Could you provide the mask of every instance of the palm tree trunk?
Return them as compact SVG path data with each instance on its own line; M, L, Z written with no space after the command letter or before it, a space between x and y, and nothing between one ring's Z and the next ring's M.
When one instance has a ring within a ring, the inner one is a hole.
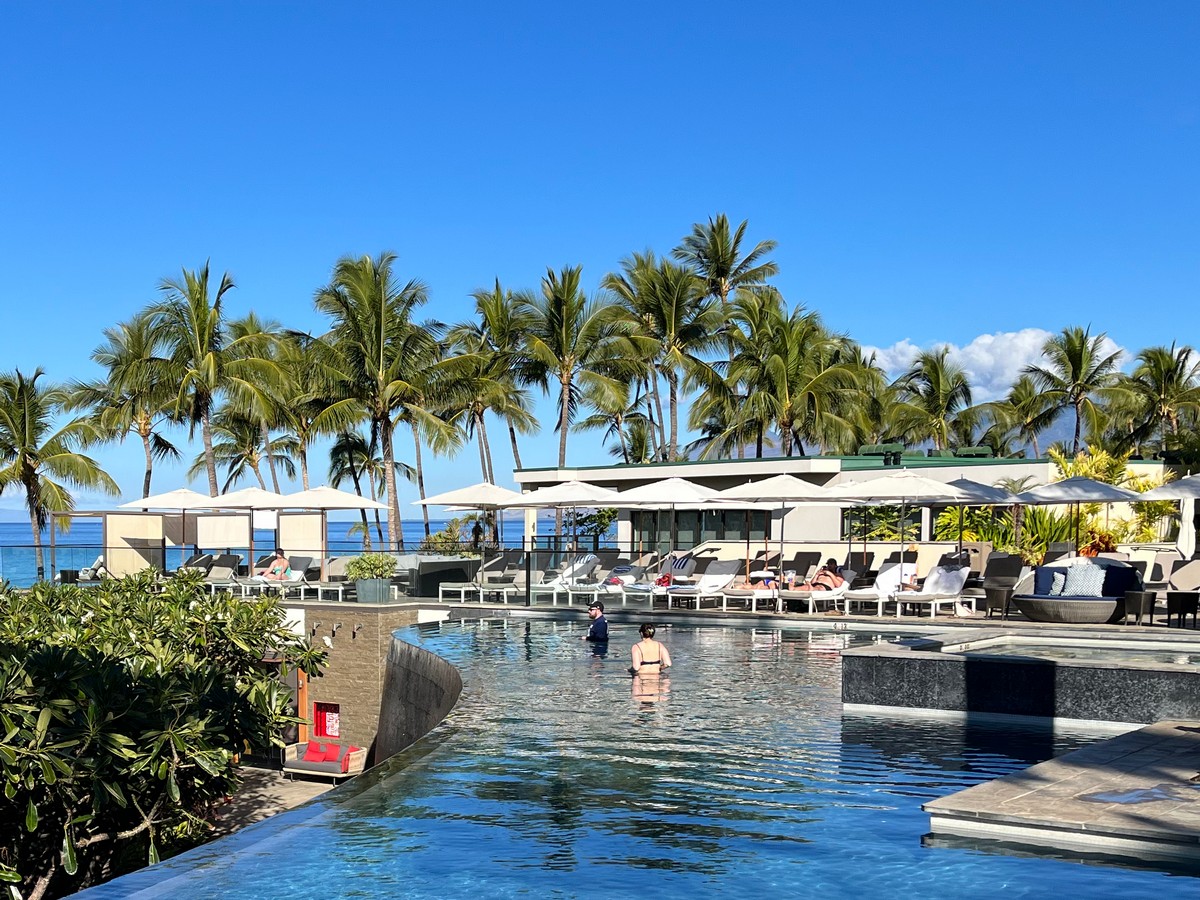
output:
M657 416L659 434L658 447L659 453L664 460L668 451L666 429L658 383L657 373L652 372L650 379L650 392Z
M274 492L280 493L280 487L273 453L271 444L270 431L264 419L261 423L261 429L264 449Z
M267 490L267 485L261 473L259 464L253 461L250 465L253 472L262 490Z
M143 498L147 498L150 494L153 466L153 458L152 447L149 433L139 432L143 443L145 458L145 468L143 486Z
M779 428L782 444L782 456L789 457L792 455L792 431L791 424L780 422Z
M755 459L760 459L763 457L764 447L764 434L765 430L763 424L760 422L757 427Z
M389 538L388 543L393 550L403 549L402 521L400 515L397 488L395 474L392 424L389 418L385 416L378 422L385 469L384 473L389 515Z
M473 412L475 423L475 434L481 469L481 477L486 482L491 483L485 452L485 447L482 432L481 416Z
M519 470L523 468L519 452L517 437L514 427L510 420L507 426L513 453L515 468Z
M495 484L495 479L492 455L490 448L490 444L487 433L485 418L481 412L478 427L481 444L486 462L486 468L487 472L486 479L489 483Z
M207 409L201 414L201 426L202 442L205 455L206 468L209 482L210 497L218 496L218 487L210 414Z
M1072 454L1075 455L1079 453L1079 445L1081 430L1081 405L1077 402L1075 405L1076 418L1075 422L1074 435L1072 447Z
M619 415L616 420L616 428L619 442L624 463L628 464L630 460L628 445L623 427L623 419Z
M359 472L354 463L353 452L348 455L347 461L352 481L357 495L363 497ZM368 551L372 549L372 545L369 527L369 520L365 509L360 509L360 513L363 527L363 547L364 551Z
M672 370L667 376L669 396L670 442L668 449L668 461L673 462L677 460L678 434L678 393L677 376Z
M424 500L426 496L423 474L423 463L420 437L415 422L412 426L415 456L415 470L420 499ZM428 507L423 505L422 508L424 533L427 538L431 535L431 530Z
M560 375L560 411L559 428L560 432L559 441L558 468L563 469L566 464L567 436L569 425L569 403L571 388L571 378L569 374ZM555 535L560 536L562 529L562 509L556 506L555 515Z
M45 576L43 549L41 535L41 530L39 526L34 500L26 500L30 505L29 512L30 516L31 528L35 551L36 575L36 581L43 581Z
M301 442L298 450L302 479L302 489L307 491L309 488L309 480L307 458L307 447L305 443Z

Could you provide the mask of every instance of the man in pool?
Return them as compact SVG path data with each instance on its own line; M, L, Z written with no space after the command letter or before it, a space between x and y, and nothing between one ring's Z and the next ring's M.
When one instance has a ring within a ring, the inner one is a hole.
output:
M604 605L602 601L596 600L589 605L588 612L591 624L587 632L582 639L593 642L605 643L609 640L608 625L604 615Z

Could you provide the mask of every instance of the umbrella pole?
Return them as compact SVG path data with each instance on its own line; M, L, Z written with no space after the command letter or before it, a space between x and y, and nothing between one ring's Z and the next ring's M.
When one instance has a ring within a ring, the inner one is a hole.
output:
M746 583L749 584L750 560L750 509L744 510L745 536L745 570Z
M959 506L958 527L958 554L960 559L961 559L963 548L963 521L965 506Z

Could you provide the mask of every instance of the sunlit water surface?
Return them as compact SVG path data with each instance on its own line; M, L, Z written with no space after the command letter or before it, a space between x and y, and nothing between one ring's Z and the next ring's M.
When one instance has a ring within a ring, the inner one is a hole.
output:
M101 896L249 897L412 898L580 897L780 897L1151 896L1198 887L1191 878L973 848L923 845L929 822L921 803L1080 746L1096 738L905 719L842 717L838 650L874 639L870 634L684 627L659 629L676 663L668 680L638 683L626 673L633 626L615 626L611 653L604 657L580 641L582 623L505 620L415 628L399 633L452 661L464 672L464 695L448 720L424 741L348 787L310 805L93 892Z

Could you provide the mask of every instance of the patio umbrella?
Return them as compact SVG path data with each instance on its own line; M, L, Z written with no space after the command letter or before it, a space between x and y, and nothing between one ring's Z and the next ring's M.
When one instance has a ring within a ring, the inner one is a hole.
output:
M181 488L175 490L135 500L121 505L120 509L168 509L173 510L208 509L215 508L216 499L186 488Z
M573 480L546 486L518 496L518 499L506 504L506 508L547 509L568 509L575 510L581 507L608 507L617 505L616 501L620 495L616 491L581 481ZM573 527L572 541L577 547L577 517L572 516Z
M963 511L966 506L977 506L1009 505L1019 502L1014 494L1002 488L984 484L965 478L960 478L947 483L968 495L970 499L959 504L959 537L958 548L961 556L963 544Z
M839 501L830 490L792 475L784 473L733 487L719 492L722 499L734 501L775 501L781 513L780 520L779 545L780 568L783 564L784 538L783 511L789 507L804 503L829 503L839 505L853 505L848 501ZM747 532L747 573L749 566L749 537Z
M670 550L674 550L677 539L676 509L684 507L699 508L721 499L717 490L677 477L671 477L618 492L619 500L609 505L625 508L669 509L671 514L671 523Z
M949 484L933 480L909 470L899 470L861 482L833 487L832 491L838 498L855 500L868 504L899 502L901 507L899 529L900 559L903 573L904 555L904 543L903 524L907 504L924 505L935 502L960 502L968 498L965 492Z
M466 487L453 490L415 501L413 505L421 505L425 506L436 505L478 510L481 514L488 509L493 511L504 508L513 501L522 497L521 493L487 482L481 482Z
M360 495L323 485L316 488L287 495L284 498L288 508L326 510L387 510L387 505Z
M1191 559L1196 550L1196 533L1194 521L1194 512L1195 500L1200 497L1200 475L1193 475L1157 487L1140 494L1139 501L1181 500L1180 515L1180 526L1177 546L1184 559Z
M1080 476L1075 476L1067 479L1033 488L1016 495L1019 502L1030 505L1076 505L1075 539L1076 551L1079 543L1079 504L1089 502L1110 504L1120 502L1137 502L1145 499L1145 495L1114 485Z

